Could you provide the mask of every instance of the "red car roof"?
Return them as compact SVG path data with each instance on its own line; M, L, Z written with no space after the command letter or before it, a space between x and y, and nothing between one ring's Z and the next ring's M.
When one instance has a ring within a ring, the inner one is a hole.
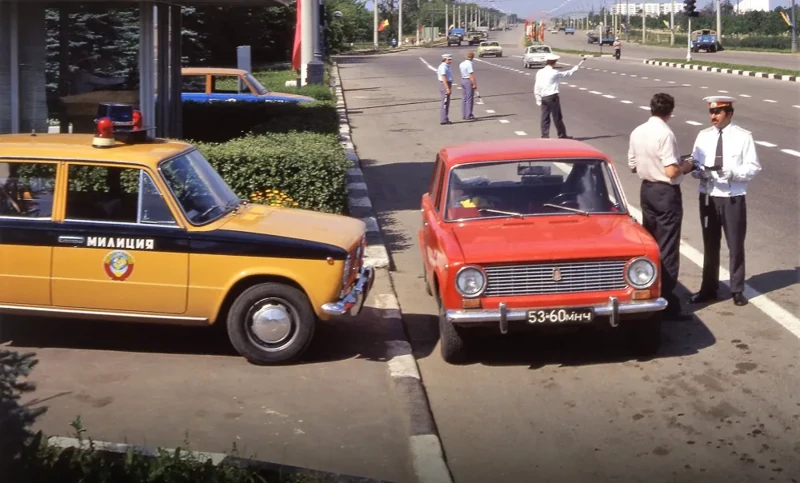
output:
M536 138L534 139L503 139L459 144L444 147L440 150L440 154L448 167L457 164L492 161L561 158L599 158L611 162L610 158L601 151L585 142L569 139L550 139Z

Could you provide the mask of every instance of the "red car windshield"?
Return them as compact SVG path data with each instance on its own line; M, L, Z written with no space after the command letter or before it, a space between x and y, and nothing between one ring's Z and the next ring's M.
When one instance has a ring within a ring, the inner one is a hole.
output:
M511 161L468 164L454 167L450 170L446 199L447 203L445 217L446 221L495 217L519 217L539 215L559 215L579 213L583 215L605 213L624 214L619 188L610 167L605 161L592 159L560 159L556 161Z

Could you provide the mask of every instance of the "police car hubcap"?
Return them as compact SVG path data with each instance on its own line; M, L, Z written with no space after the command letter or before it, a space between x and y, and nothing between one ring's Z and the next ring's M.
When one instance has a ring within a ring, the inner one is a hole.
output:
M257 337L264 342L272 344L279 343L286 339L290 334L292 326L292 318L290 312L285 308L279 305L273 304L268 304L263 306L252 315L252 333Z

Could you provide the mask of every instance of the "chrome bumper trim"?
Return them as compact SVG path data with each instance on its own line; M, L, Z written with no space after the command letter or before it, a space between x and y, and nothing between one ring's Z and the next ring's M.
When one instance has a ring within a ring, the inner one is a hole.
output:
M447 321L455 323L473 323L500 322L504 327L507 321L528 321L528 310L559 308L569 308L567 307L532 307L528 309L506 309L506 305L501 303L499 309L483 310L447 310L445 314ZM596 316L610 316L612 326L617 326L620 315L654 312L664 310L667 306L667 300L661 297L652 301L640 302L620 303L616 297L609 297L608 304L592 306Z
M324 304L321 307L322 312L329 315L343 315L349 313L349 315L358 315L362 310L365 300L371 289L374 281L375 273L374 268L364 265L361 269L355 285L351 291L337 301Z

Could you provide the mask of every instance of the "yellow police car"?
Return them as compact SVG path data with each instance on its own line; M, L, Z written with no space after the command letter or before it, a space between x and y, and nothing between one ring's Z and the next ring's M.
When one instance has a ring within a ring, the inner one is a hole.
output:
M365 223L355 218L296 209L251 204L239 198L194 146L180 141L146 137L140 114L115 105L115 116L99 118L96 134L0 134L0 313L188 325L226 324L231 343L244 358L258 364L286 362L298 358L311 342L317 320L360 312L374 280L374 270L364 265Z

